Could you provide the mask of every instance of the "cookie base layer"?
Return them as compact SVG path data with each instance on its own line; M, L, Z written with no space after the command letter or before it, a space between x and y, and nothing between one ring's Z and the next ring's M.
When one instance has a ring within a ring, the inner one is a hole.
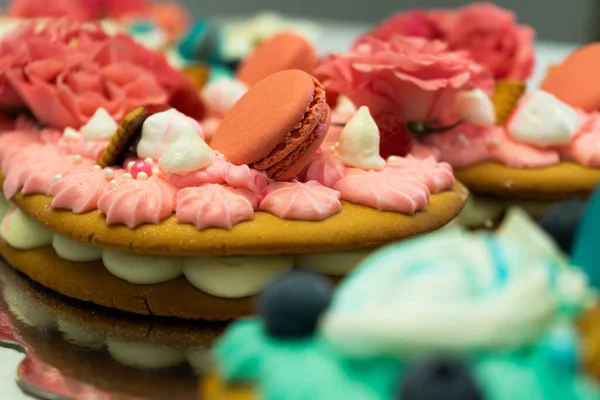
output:
M485 163L454 171L457 179L475 193L505 197L524 199L551 200L562 200L575 197L586 197L590 195L600 178L600 169L593 169L569 162L563 162L557 165L545 168L528 169L510 168L497 163Z
M462 209L468 196L468 190L458 182L452 190L432 196L426 210L412 215L378 211L374 209L345 202L338 214L320 222L284 220L265 212L256 212L253 220L238 224L230 230L220 229L208 229L200 231L190 224L178 224L174 215L155 225L144 225L132 230L122 225L108 226L102 213L98 210L78 215L66 210L57 210L51 207L51 197L40 195L23 196L20 192L11 200L25 212L52 231L63 235L79 242L113 250L156 255L188 256L193 255L255 255L317 253L374 248L393 242L439 229L456 217Z
M253 297L249 297L233 299L214 297L199 290L193 286L183 277L164 283L152 285L138 285L127 282L111 274L100 261L80 263L72 262L59 258L51 246L25 251L17 250L2 242L1 251L3 258L16 269L43 286L69 297L107 307L138 314L181 318L186 319L200 319L208 321L228 321L252 314L253 308Z
M220 378L216 375L212 375L200 381L198 399L225 400L258 400L259 398L256 390L251 386L230 387L224 384Z

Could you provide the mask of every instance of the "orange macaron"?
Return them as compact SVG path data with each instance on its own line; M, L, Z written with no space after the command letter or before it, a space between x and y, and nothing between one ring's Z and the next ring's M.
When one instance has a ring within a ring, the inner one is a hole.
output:
M237 79L245 83L249 86L252 86L268 76L274 73L290 69L296 69L311 73L316 66L318 61L316 50L308 41L301 36L290 32L282 32L261 43L246 59L239 68L237 74Z
M269 177L279 180L289 180L294 178L304 167L323 141L330 125L330 113L324 88L316 78L301 70L286 70L271 75L250 88L246 94L230 109L220 124L211 142L211 147L220 152L232 163L241 165L246 164L255 169L265 171Z
M552 67L548 73L542 85L542 89L554 95L564 102L574 107L583 109L588 112L596 111L600 110L600 91L594 83L597 78L598 71L600 68L600 43L595 43L580 48L568 56L562 63Z

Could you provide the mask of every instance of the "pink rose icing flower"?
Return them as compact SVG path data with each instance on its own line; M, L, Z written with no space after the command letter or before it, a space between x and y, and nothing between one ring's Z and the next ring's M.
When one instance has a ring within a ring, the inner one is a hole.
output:
M108 225L123 224L132 229L143 224L157 224L172 214L175 208L176 188L157 178L151 177L147 180L122 179L117 182L116 186L101 196L98 202L98 209L106 215L106 221Z
M177 195L176 215L178 222L185 223L191 223L199 230L210 228L217 228L230 229L237 224L241 222L253 219L254 213L254 209L258 202L255 195L250 191L246 189L236 189L217 184L206 184L199 187L186 188L179 191Z
M341 208L340 193L335 190L325 187L315 181L311 181L306 183L294 182L275 182L268 186L268 193L261 203L259 209L271 213L283 219L315 221L321 221L339 212Z
M110 189L109 182L113 179L117 179L124 175L122 171L103 170L98 168L91 168L65 175L50 186L49 193L54 196L51 204L53 208L71 210L74 214L79 214L94 210L98 208L98 200Z
M395 174L388 171L366 171L354 168L349 168L346 176L335 185L334 189L340 192L342 199L358 204L374 208L380 211L391 211L408 214L413 214L417 211L424 210L428 203L430 195L428 187L423 183L408 176L405 172L399 171Z
M425 122L443 119L450 108L457 91L478 87L489 91L493 88L493 82L488 72L469 58L466 53L449 51L447 45L439 41L430 41L420 38L412 38L395 36L386 41L370 38L366 38L349 53L333 55L325 59L316 72L323 80L326 89L346 96L357 106L368 106L372 115L376 117L383 114L390 114L406 122L420 121Z
M12 17L23 18L67 18L74 21L86 21L92 19L94 15L91 10L85 7L83 3L91 0L54 0L50 1L44 0L12 0L8 9L8 15Z
M515 14L490 3L476 3L460 10L457 14L446 39L452 49L467 50L475 61L490 69L496 79L502 79L525 80L531 76L535 62L533 47L535 32L531 27L517 25Z
M89 159L74 157L62 157L52 161L46 160L35 168L24 182L21 191L23 195L34 194L40 194L49 195L50 188L55 181L67 175L74 174L86 169L91 168L94 163Z
M397 36L418 37L428 39L436 39L446 42L451 50L460 50L468 52L473 59L491 71L495 79L503 79L526 80L531 76L535 62L533 47L535 32L531 27L518 24L514 13L487 2L480 2L455 10L443 9L427 11L421 10L397 13L380 24L374 29L364 35L357 41L357 46L371 38L387 41Z
M27 146L35 144L42 144L39 136L31 132L18 130L20 131L4 132L0 135L0 162L10 155L20 151Z
M454 185L455 181L451 166L447 163L438 163L434 158L419 159L410 155L406 157L397 157L393 156L389 158L386 167L382 172L395 175L399 172L403 172L427 186L431 193L437 194L443 191L451 189Z
M98 27L87 27L55 20L39 30L32 24L21 26L0 41L0 106L27 107L40 122L59 129L70 127L78 129L92 117L98 108L103 107L117 122L133 108L141 105L167 103L174 100L182 92L189 90L191 83L182 73L175 71L161 54L147 50L125 35L110 36Z

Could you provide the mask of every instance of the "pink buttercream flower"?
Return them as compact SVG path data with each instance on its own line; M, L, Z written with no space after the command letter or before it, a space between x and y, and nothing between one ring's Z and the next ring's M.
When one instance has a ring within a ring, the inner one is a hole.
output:
M121 35L111 37L98 27L84 27L62 21L55 21L38 31L33 24L20 27L5 37L0 43L0 107L28 107L40 122L59 129L67 127L79 128L88 121L99 107L105 108L116 120L120 120L131 109L141 105L167 103L189 90L191 84L183 74L173 69L162 55L148 50L134 42L129 36Z
M8 9L8 15L12 17L23 18L68 18L75 21L86 21L92 19L93 15L88 8L85 8L84 1L72 0L13 0Z
M384 40L388 40L395 36L421 37L428 39L443 39L443 35L437 25L435 20L431 18L430 13L422 10L414 10L412 11L396 13L382 22L372 30L368 32L357 40L357 44L362 42L365 38L370 37Z
M323 78L326 89L345 95L357 106L368 106L372 115L391 114L405 121L434 121L443 119L448 111L457 92L461 90L479 87L489 92L493 87L493 81L488 71L472 61L464 52L449 52L447 45L439 41L429 41L425 39L395 36L386 41L373 38L366 38L349 53L331 55L318 67L317 74Z
M446 39L451 48L468 51L474 60L492 71L496 79L504 79L525 80L532 74L535 62L533 47L535 32L531 27L516 24L516 14L490 3L478 3L464 8L458 12Z

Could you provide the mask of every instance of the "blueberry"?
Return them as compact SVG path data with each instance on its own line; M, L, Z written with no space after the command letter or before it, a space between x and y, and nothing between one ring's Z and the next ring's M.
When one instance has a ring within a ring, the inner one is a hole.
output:
M577 227L584 213L587 204L584 200L576 199L559 202L552 206L545 212L540 220L540 226L546 233L550 235L564 252L570 254L573 241Z
M471 374L467 365L459 361L454 360L435 359L423 362L411 367L405 375L398 393L397 400L483 400L484 396Z
M329 305L331 300L331 283L324 277L304 271L295 270L289 274L277 279L267 286L259 296L257 306L259 315L263 320L267 333L275 337L282 338L298 338L307 337L313 334L319 318Z

